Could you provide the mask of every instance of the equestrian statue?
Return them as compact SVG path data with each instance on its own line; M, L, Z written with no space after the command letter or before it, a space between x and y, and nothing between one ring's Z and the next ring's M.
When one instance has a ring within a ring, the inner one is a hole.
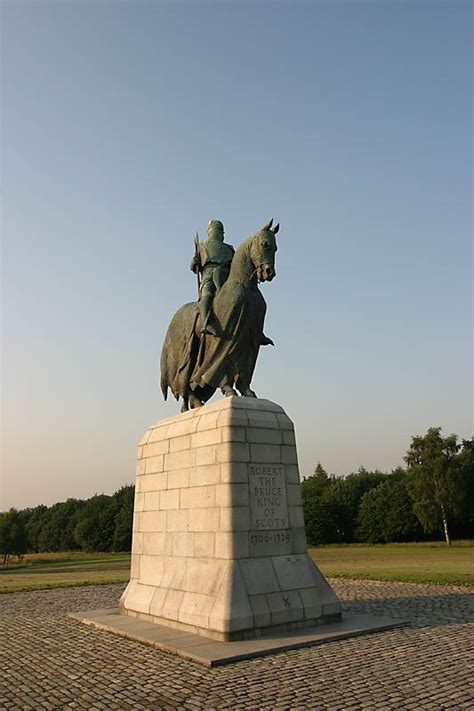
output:
M199 299L180 308L173 317L167 331L161 355L161 387L165 401L169 388L176 399L182 398L182 411L202 406L219 388L226 397L236 396L257 397L250 386L260 346L275 344L263 332L266 304L258 285L261 281L271 281L275 276L276 235L280 225L273 226L273 219L240 245L235 253L231 245L224 243L224 227L220 220L211 220L207 226L208 239L201 243L196 235L195 252L190 268L198 275Z

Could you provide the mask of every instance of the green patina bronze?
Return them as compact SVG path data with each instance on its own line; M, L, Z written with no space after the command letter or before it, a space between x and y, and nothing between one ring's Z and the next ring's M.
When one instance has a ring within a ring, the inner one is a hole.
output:
M260 345L275 345L263 332L266 304L258 286L259 282L270 281L275 277L275 255L277 248L275 236L279 229L279 224L272 228L272 220L241 244L235 253L232 246L224 243L224 229L221 221L213 220L208 224L208 239L200 244L196 237L196 252L190 268L200 276L199 301L183 305L173 317L166 334L161 356L161 387L165 401L169 387L175 398L183 398L182 411L203 405L219 387L225 396L237 395L235 387L242 396L257 397L250 387Z

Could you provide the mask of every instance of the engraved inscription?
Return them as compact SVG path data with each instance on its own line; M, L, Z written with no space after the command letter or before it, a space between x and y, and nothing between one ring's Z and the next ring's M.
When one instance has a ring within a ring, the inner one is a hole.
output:
M289 528L285 472L283 465L263 465L249 464L250 507L251 511L251 526L252 530L262 531Z

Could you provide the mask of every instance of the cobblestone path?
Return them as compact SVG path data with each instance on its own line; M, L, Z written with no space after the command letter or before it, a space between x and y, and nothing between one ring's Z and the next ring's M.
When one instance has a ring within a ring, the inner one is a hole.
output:
M138 643L95 630L66 618L66 612L116 605L123 585L96 586L0 595L2 660L0 667L0 707L14 709L63 708L112 709L403 709L474 709L474 597L466 588L366 581L331 580L346 610L403 617L412 620L409 627L287 652L212 669L167 654Z

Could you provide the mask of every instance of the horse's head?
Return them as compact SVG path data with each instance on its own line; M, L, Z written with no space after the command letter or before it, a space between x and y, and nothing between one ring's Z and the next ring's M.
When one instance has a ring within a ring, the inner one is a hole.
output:
M275 236L279 230L279 224L272 228L273 219L272 219L251 237L250 256L254 266L257 276L259 282L270 281L276 276L275 265L275 254L278 249Z

